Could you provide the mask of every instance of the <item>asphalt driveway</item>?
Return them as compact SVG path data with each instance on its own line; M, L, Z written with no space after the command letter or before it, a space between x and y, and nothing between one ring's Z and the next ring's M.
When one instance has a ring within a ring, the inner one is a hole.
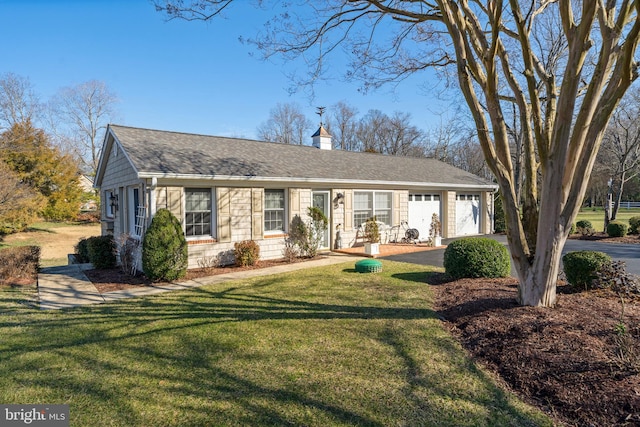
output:
M634 244L602 243L604 242L569 239L566 243L562 253L584 250L600 251L608 254L615 260L625 261L626 265L626 269L629 273L640 276L640 245ZM444 249L433 250L402 254L383 257L381 258L390 260L424 265L443 266L443 259ZM495 239L507 246L506 235L489 235L485 236ZM512 267L512 276L516 275ZM445 240L445 244L452 240Z

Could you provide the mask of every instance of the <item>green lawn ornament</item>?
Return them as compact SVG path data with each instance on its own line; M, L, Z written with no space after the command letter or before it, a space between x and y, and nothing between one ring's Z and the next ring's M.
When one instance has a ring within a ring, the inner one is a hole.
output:
M356 262L355 265L356 272L364 273L375 272L382 272L382 264L380 261L373 259L365 259Z

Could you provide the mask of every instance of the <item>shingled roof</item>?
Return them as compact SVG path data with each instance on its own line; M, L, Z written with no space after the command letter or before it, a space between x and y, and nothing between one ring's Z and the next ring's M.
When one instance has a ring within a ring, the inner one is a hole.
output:
M389 183L441 188L448 187L488 189L495 188L495 185L477 176L434 159L389 156L378 154L332 150L321 150L314 147L282 144L244 139L210 136L110 125L105 140L108 141L110 133L127 155L140 178L180 178L211 179L248 178L279 181L376 184ZM103 158L99 167L104 168L106 163ZM104 170L98 170L99 181Z

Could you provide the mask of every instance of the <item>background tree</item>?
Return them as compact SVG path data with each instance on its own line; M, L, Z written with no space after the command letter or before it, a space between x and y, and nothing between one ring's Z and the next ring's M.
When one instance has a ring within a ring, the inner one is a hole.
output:
M41 213L46 219L55 220L68 220L75 219L79 210L82 191L79 187L78 182L79 171L76 164L71 156L63 154L58 147L52 145L44 131L34 128L28 120L25 124L18 123L13 125L11 129L0 134L0 159L17 175L18 179L46 198L46 204Z
M271 109L269 119L258 127L258 138L270 142L289 144L305 145L310 139L312 124L303 114L299 105L295 103L278 103L275 108Z
M20 231L36 220L46 201L43 196L38 193L20 180L16 173L11 170L4 162L0 161L0 235Z
M356 135L358 110L348 104L344 101L340 101L331 107L327 127L329 132L332 136L332 141L334 148L349 151L356 151L358 146Z
M49 104L52 117L51 124L51 129L63 146L68 148L82 163L83 172L95 177L99 159L102 143L101 139L107 126L113 119L115 115L115 105L118 97L102 82L93 80L74 86L61 89Z
M273 18L266 33L256 43L266 56L282 55L286 58L317 54L310 73L313 80L323 75L327 55L342 51L351 54L352 63L347 76L362 79L365 89L403 80L409 75L429 67L453 67L457 74L457 82L472 116L486 161L496 178L502 195L512 260L519 279L518 300L524 305L553 306L556 300L556 285L562 249L585 194L587 184L607 123L617 105L637 75L636 52L640 35L639 0L528 1L494 0L486 2L459 0L411 1L343 0L339 1L310 1ZM210 19L230 4L229 0L207 0L188 2L157 1L157 6L171 16L189 19ZM522 208L517 197L509 135L505 120L507 108L514 108L522 136L525 181L522 190ZM552 66L544 59L552 49L544 39L545 24L556 22L568 48Z
M640 161L640 115L640 96L636 91L629 98L624 100L616 110L606 130L601 149L597 160L606 176L612 181L611 188L613 195L613 206L611 212L606 208L605 213L605 230L609 221L615 221L626 183L638 176Z
M27 78L11 73L6 73L0 79L0 130L10 129L14 125L19 123L36 122L39 118L42 112L42 106L38 98L34 92L31 83Z
M397 156L407 156L420 157L424 156L424 132L411 124L411 113L395 112L391 117L387 117L383 130L382 141L383 145L381 153Z

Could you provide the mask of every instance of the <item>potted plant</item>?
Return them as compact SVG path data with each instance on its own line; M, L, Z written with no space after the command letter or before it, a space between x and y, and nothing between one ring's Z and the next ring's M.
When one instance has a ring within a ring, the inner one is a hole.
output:
M365 244L365 254L370 255L376 255L380 253L380 237L378 224L375 216L370 218L365 222L364 231L366 241Z
M429 241L431 246L436 247L442 245L442 239L440 233L441 224L438 216L435 212L432 216L432 219L430 227L430 231L429 233L430 237Z

